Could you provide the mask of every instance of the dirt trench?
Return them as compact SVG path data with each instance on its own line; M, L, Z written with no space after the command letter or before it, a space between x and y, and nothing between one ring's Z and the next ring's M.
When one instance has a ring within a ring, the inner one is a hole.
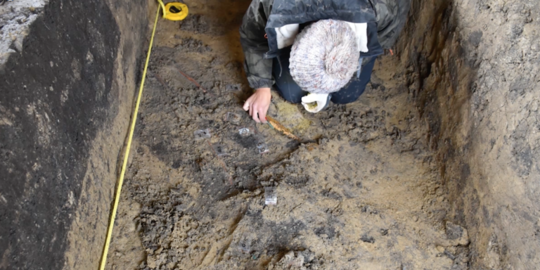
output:
M160 19L131 156L108 261L108 269L454 269L468 269L468 230L447 220L450 204L429 144L429 126L413 102L415 93L408 90L406 68L397 56L386 55L378 58L371 83L358 101L348 105L332 105L320 114L308 114L299 106L288 104L274 93L269 114L301 138L302 142L289 139L267 125L255 124L240 106L251 91L243 73L238 27L249 0L185 0L190 9L190 17L179 23ZM274 193L277 198L277 205L265 205L265 198ZM156 6L151 0L149 27L153 21Z

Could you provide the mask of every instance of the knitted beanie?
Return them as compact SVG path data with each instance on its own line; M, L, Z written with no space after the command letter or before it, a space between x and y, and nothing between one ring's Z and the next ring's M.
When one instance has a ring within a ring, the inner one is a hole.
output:
M295 82L300 86L302 90L313 93L326 94L338 91L348 83L355 72L358 68L359 56L359 52L354 31L344 21L330 20L320 20L305 28L296 38L291 50L290 63L290 73Z

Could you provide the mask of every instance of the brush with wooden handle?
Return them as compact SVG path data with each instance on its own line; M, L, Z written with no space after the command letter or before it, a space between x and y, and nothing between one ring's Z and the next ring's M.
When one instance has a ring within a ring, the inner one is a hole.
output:
M276 120L273 118L269 116L266 116L267 123L273 128L277 130L288 137L298 141L301 142L300 138L294 135L289 129L285 127Z

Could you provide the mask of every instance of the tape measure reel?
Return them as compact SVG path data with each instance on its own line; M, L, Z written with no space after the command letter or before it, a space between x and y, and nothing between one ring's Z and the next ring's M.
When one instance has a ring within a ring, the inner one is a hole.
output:
M174 21L180 21L186 18L189 12L187 5L184 4L179 2L170 2L165 5L165 8L163 12L163 17L166 19Z

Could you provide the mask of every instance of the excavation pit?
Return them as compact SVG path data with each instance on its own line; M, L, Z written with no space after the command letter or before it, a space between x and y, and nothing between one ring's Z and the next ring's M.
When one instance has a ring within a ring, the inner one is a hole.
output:
M538 123L538 45L539 3L503 3L499 1L412 1L408 22L393 52L378 58L369 87L356 103L332 106L317 114L308 114L301 106L291 105L275 94L269 114L302 140L293 140L268 125L256 124L241 107L251 91L245 78L238 28L250 0L185 0L191 14L182 22L159 20L127 172L107 261L107 269L534 269L539 264L538 219ZM93 0L81 2L50 0L41 6L21 7L26 1L4 3L0 18L5 25L28 23L28 30L19 30L2 52L0 110L0 176L4 179L0 191L0 269L96 269L99 264L129 121L157 6L154 1Z

